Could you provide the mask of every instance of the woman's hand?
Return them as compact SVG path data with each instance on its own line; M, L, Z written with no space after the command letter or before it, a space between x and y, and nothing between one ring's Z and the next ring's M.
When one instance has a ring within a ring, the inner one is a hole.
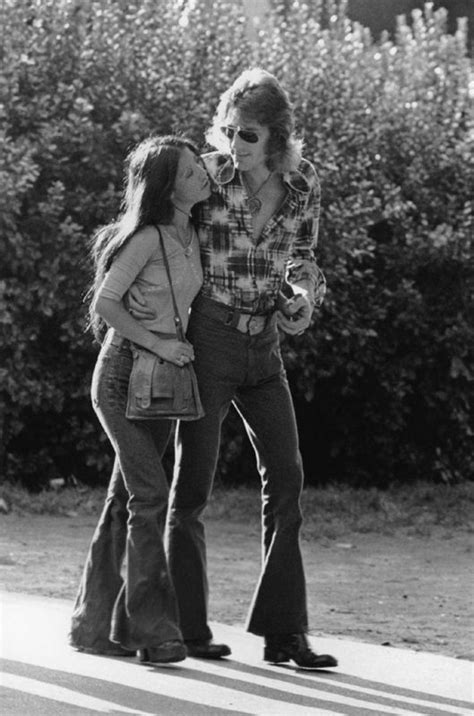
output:
M187 342L182 342L176 339L165 339L156 337L152 350L161 358L178 366L182 367L194 359L194 351L191 344Z
M108 325L118 331L122 336L156 354L160 357L179 366L182 366L194 359L194 351L192 345L186 341L180 341L176 338L166 339L161 338L156 334L143 327L124 307L123 302L99 296L94 305L94 310L105 320Z
M127 294L126 305L130 314L137 320L152 319L156 318L156 312L147 305L147 303L138 287L136 285L132 285Z

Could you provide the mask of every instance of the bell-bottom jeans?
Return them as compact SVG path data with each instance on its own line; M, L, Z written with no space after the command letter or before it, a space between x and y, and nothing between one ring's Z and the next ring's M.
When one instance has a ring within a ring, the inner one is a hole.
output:
M110 648L113 641L130 650L158 646L168 640L183 639L178 624L178 608L164 550L163 538L169 491L162 460L173 424L167 420L133 421L125 417L129 376L133 361L129 341L113 339L113 332L109 332L98 358L93 377L91 394L94 408L115 451L115 461L106 501L89 549L73 612L70 641L73 646L100 650Z
M262 561L261 572L248 616L247 629L254 634L262 635L306 632L308 628L305 579L299 542L299 532L302 520L300 505L303 475L294 410L280 352L277 328L274 317L260 334L251 337L193 308L187 334L195 350L195 365L201 397L206 416L197 421L178 424L175 471L171 492L165 542L169 564L179 603L180 623L185 640L211 638L207 614L208 585L206 571L205 531L202 515L210 496L219 452L221 426L232 402L240 415L255 452L262 485Z

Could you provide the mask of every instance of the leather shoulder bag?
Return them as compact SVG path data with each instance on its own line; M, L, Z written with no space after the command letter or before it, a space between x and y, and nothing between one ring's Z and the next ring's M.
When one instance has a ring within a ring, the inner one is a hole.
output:
M194 420L203 417L204 412L200 399L196 375L191 361L181 367L162 358L142 347L132 344L133 364L129 380L126 417L132 420L167 419ZM186 342L186 339L174 292L168 260L161 231L157 226L166 271L172 298L176 336L181 341Z

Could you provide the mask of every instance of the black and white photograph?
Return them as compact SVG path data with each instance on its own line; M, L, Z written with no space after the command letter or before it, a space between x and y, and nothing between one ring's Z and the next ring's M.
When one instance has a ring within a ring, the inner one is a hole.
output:
M0 0L0 714L11 716L474 716L474 1L460 0Z

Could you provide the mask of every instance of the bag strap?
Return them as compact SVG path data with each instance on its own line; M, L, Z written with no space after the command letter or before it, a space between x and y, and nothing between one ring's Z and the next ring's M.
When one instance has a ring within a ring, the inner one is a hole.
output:
M174 321L178 338L182 341L185 341L185 336L182 323L177 304L174 291L169 264L162 233L158 225L156 226L159 236L163 257L165 267L170 287L171 294L174 312Z

